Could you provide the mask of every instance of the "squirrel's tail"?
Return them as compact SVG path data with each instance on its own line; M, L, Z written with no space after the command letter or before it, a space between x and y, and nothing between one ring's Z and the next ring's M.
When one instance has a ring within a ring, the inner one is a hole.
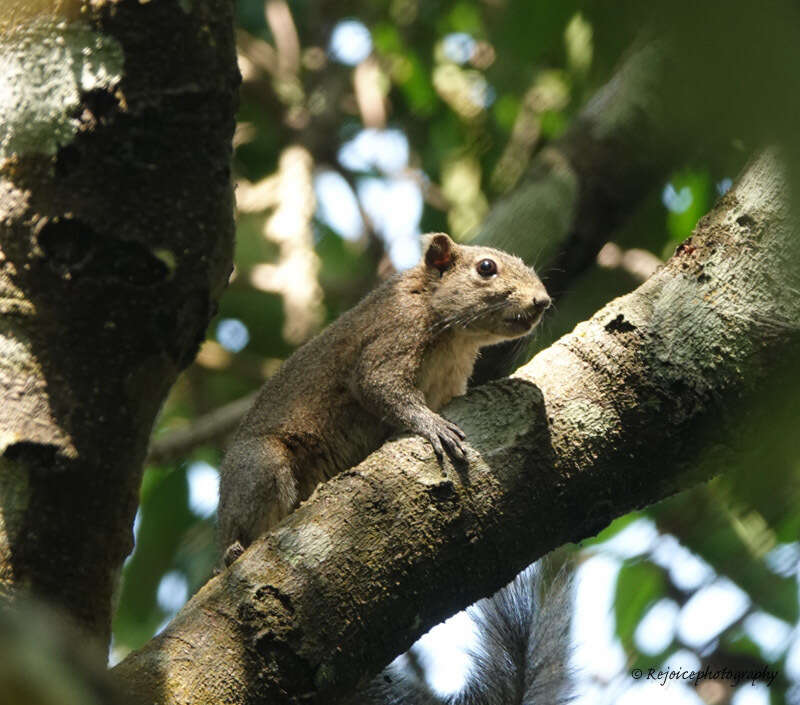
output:
M346 701L349 705L562 705L575 697L569 691L569 630L571 611L571 571L569 565L564 566L548 581L543 564L535 564L521 573L507 586L491 597L478 602L467 610L476 627L478 644L471 652L472 664L465 686L456 696L446 699L438 697L418 678L391 665L369 683L367 687Z
M476 625L478 644L471 652L473 665L464 689L454 698L453 705L557 705L568 702L573 698L569 692L569 631L571 612L571 571L564 565L550 581L546 582L545 569L536 563L524 571L507 586L490 598L482 600L469 608L468 613Z

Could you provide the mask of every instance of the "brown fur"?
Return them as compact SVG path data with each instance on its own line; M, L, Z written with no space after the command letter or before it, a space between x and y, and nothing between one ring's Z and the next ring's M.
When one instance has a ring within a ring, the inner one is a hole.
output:
M457 245L442 233L428 239L425 256L417 266L388 280L290 357L275 376L268 380L237 432L222 464L218 530L227 563L235 559L243 549L307 498L317 484L354 465L376 450L394 430L409 430L428 439L440 459L444 450L456 459L464 459L461 429L434 412L465 391L479 348L528 333L549 304L546 290L534 272L516 257L494 249ZM497 274L481 276L476 267L484 258L496 262Z

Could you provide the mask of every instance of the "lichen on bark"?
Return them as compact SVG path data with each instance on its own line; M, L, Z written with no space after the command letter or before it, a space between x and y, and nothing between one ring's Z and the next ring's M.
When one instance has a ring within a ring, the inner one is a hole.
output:
M81 128L80 112L83 95L95 91L112 92L122 79L124 62L122 47L113 37L101 34L89 25L79 21L70 22L62 18L44 15L21 23L0 35L0 130L0 162L15 155L54 155L59 148L71 142Z

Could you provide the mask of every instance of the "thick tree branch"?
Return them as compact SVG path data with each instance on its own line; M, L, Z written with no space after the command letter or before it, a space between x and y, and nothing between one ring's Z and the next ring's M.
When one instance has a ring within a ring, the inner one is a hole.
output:
M391 441L360 465L325 484L291 516L199 592L164 632L116 667L117 676L154 703L263 703L324 702L378 669L434 623L502 585L523 566L562 543L592 535L618 515L656 501L719 472L747 445L746 431L781 430L773 423L782 403L795 403L782 386L781 367L800 361L800 289L796 270L797 230L785 207L785 185L774 157L763 157L752 167L666 265L635 292L614 301L507 379L478 388L445 411L466 430L470 444L469 466L441 472L424 440L412 437ZM773 416L753 412L766 393Z

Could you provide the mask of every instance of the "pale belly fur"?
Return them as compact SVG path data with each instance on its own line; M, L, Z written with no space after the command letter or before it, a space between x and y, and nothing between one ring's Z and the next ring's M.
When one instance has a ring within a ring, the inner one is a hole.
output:
M424 395L428 406L432 411L437 411L454 397L465 394L468 380L472 372L479 346L473 342L456 336L449 336L428 352L420 368L417 385Z

